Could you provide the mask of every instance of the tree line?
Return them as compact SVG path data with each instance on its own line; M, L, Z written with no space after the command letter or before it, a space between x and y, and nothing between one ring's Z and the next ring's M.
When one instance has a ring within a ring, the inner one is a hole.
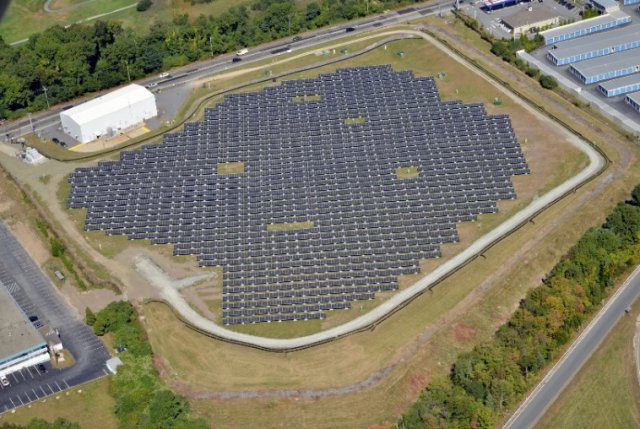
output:
M248 7L244 6L233 7L218 16L200 16L194 19L185 14L174 17L172 21L159 21L144 29L125 28L118 22L95 21L92 25L74 24L67 28L57 25L31 36L26 43L12 47L0 38L0 118L15 118L82 95L112 87L153 73L245 47L255 45L344 20L348 20L383 11L388 8L417 1L413 0L330 0L312 1L302 8L293 0L257 0Z
M206 429L210 427L204 419L192 415L190 405L185 397L177 394L170 389L161 381L152 361L153 353L144 331L138 320L138 315L134 307L127 301L118 301L110 304L98 313L94 313L87 307L85 317L87 324L91 326L96 334L100 336L110 333L114 335L115 344L124 350L118 355L123 362L112 379L111 392L116 401L114 412L119 422L119 427L125 429L153 429L157 428L170 429Z
M529 291L507 323L500 327L491 339L457 358L448 377L431 382L397 423L397 428L490 428L497 416L515 403L537 382L540 371L557 356L558 352L573 336L581 326L600 306L619 277L640 262L640 185L633 190L630 200L616 206L601 226L589 229L561 260L555 266L539 286Z

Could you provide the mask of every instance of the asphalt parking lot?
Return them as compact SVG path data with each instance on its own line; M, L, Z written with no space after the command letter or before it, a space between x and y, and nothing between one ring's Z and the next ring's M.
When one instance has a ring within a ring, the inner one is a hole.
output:
M105 364L110 355L100 340L64 301L58 290L43 273L10 232L4 223L0 221L0 287L6 287L27 316L37 316L39 321L59 330L64 347L74 356L76 362L72 367L64 369L53 369L49 363L45 364L46 371L41 371L36 367L30 367L9 375L10 386L0 386L0 412L4 412L109 374Z

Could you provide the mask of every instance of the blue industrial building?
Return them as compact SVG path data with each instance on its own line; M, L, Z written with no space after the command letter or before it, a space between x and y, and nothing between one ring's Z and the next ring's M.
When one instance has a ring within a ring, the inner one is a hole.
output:
M608 31L570 41L557 43L547 54L547 58L557 66L560 66L572 63L615 53L631 49L640 47L640 33L633 33L623 27L622 29Z
M622 94L638 91L640 91L640 74L634 74L615 79L606 81L598 85L598 90L607 97L613 97Z
M632 74L640 71L640 49L633 49L584 61L570 65L569 71L583 84L590 84L602 81Z
M590 34L617 27L625 24L631 22L631 17L623 12L618 10L607 14L592 18L544 31L540 33L543 37L545 41L545 45L548 45L563 41L580 37Z
M483 0L483 10L490 11L518 4L525 0Z
M639 112L640 112L640 90L639 92L635 92L627 95L625 98L625 102L635 110Z

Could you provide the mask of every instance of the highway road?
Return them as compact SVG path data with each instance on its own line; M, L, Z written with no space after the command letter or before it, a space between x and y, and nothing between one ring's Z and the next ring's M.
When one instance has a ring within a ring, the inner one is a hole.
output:
M525 400L503 427L503 429L532 429L573 378L618 322L621 317L625 317L625 309L631 305L640 295L640 266L633 272L582 333L574 342L560 360L548 373L529 396ZM607 411L603 407L603 412Z
M248 53L242 56L242 62L232 63L233 54L227 54L213 58L209 60L191 64L171 71L172 77L162 79L156 76L134 82L143 85L155 84L151 89L155 92L160 91L180 85L188 84L194 81L210 75L281 54L289 47L292 51L316 46L349 35L354 35L374 29L409 21L431 14L451 8L454 0L433 0L400 10L388 12L302 34L300 40L293 41L292 38L282 39L251 48ZM59 124L59 112L87 100L87 98L72 101L63 105L58 105L47 111L0 126L0 138L4 138L8 135L14 138L28 134L33 131L38 132ZM352 27L354 31L346 32L348 27Z

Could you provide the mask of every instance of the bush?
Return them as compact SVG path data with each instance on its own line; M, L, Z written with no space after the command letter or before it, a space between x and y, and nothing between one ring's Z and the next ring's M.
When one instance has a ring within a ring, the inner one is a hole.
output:
M558 87L558 83L556 79L554 77L547 75L541 75L539 79L540 84L543 88L552 90Z
M140 12L141 12L145 11L149 9L153 3L152 0L141 0L137 3L136 10Z
M61 240L60 240L56 237L51 237L50 240L50 251L52 256L55 257L62 257L64 254L66 249L64 245Z
M527 67L526 72L527 75L533 78L537 78L540 74L540 70L535 67L531 66L529 67Z

